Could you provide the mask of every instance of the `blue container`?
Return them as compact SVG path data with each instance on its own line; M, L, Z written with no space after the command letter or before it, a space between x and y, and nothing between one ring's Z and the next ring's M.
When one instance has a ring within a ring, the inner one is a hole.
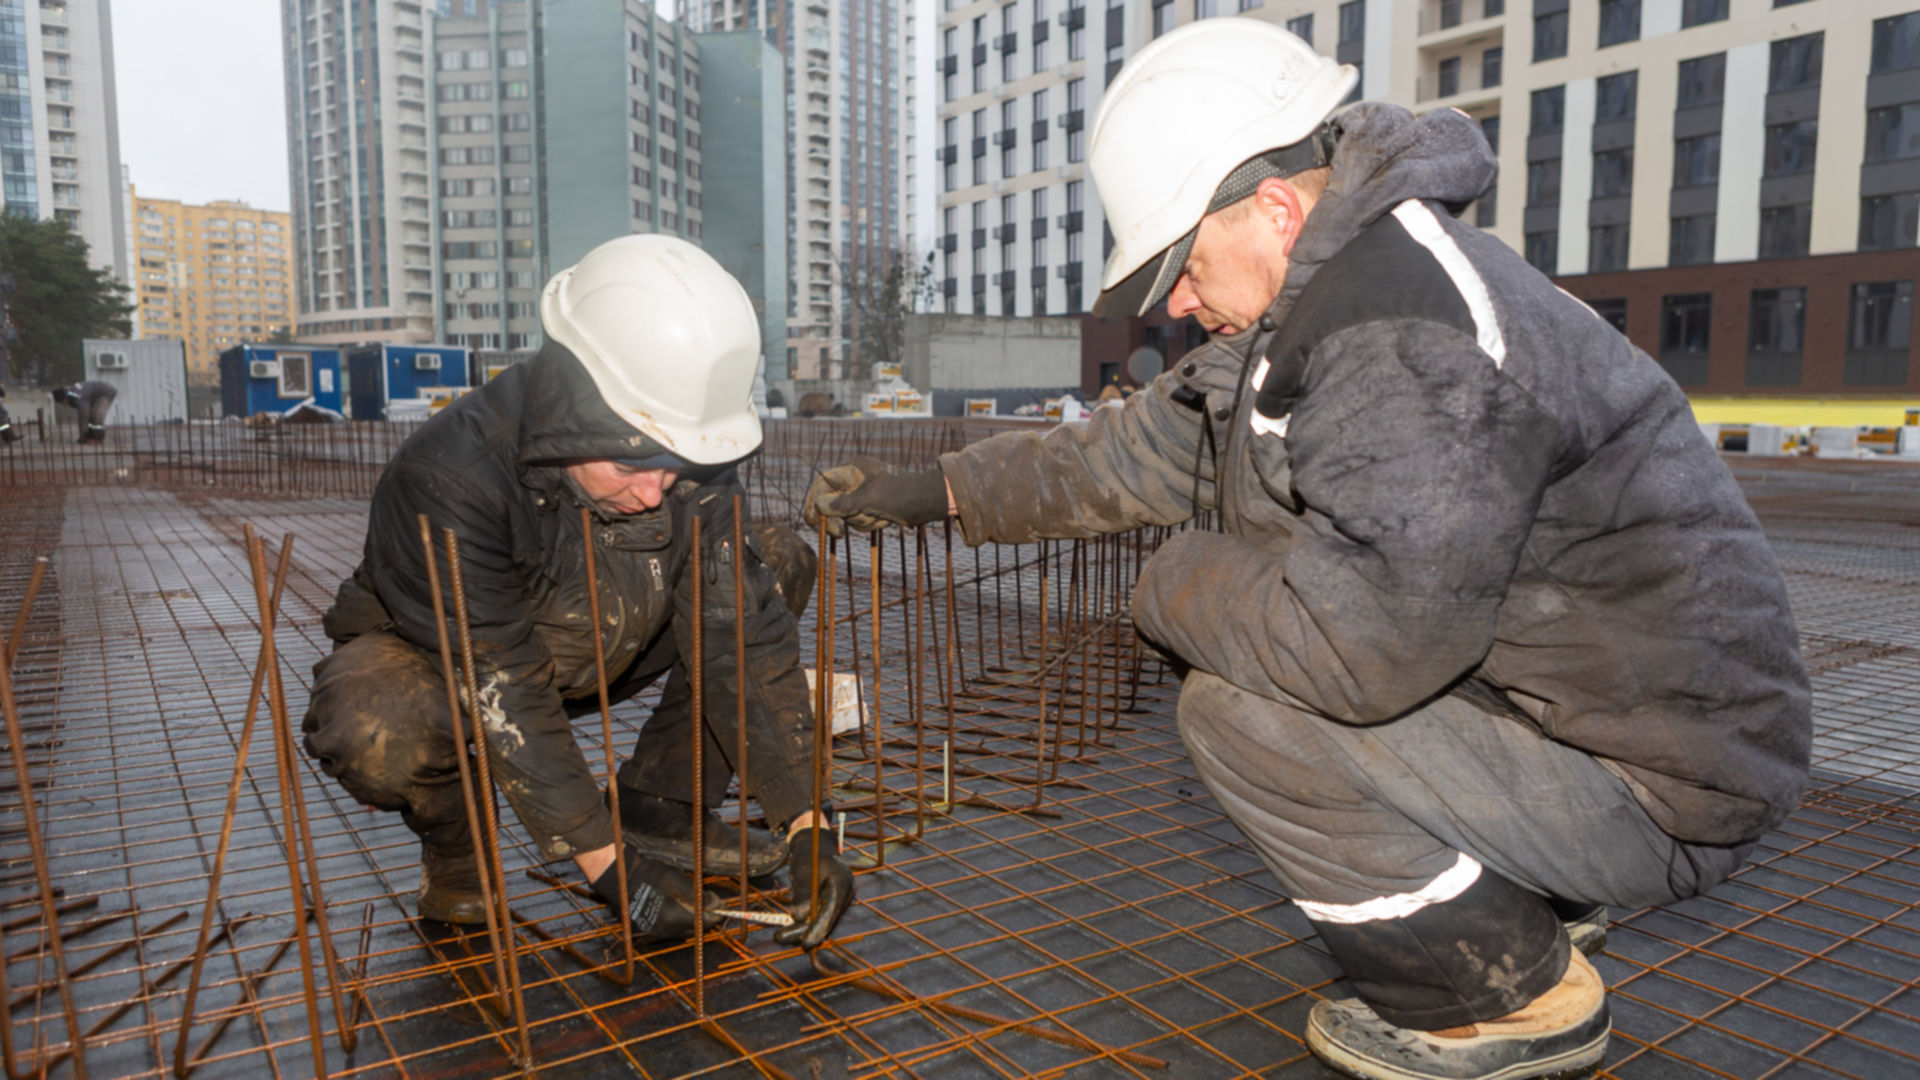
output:
M375 345L351 349L346 356L351 387L351 416L357 420L387 419L387 402L423 398L423 389L437 387L469 387L470 351L464 347L440 345Z
M310 398L316 406L339 413L344 411L344 393L341 350L335 347L300 345L249 345L234 346L220 355L222 415L246 418L258 414L280 415Z

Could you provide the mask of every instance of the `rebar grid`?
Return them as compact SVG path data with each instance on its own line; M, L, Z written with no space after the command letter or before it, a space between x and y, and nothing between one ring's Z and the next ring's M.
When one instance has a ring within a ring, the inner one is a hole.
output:
M631 985L615 983L625 958L600 904L581 895L572 867L543 867L508 816L499 848L534 1068L546 1073L815 1077L1325 1075L1297 1039L1315 997L1345 993L1338 971L1195 778L1173 727L1174 680L1137 646L1124 617L1128 588L1160 535L974 551L938 529L832 544L802 651L855 675L882 723L836 739L831 769L861 898L814 963L751 925L710 932L698 986L690 947L638 950ZM274 637L289 717L302 715L311 665L328 647L317 620L360 554L366 507L358 498L241 498L242 485L161 487L118 477L79 487L0 486L0 633L11 634L36 554L52 557L39 601L25 614L13 678L88 1066L97 1075L158 1075L172 1066L201 913L230 777L244 778L187 1051L200 1075L314 1075L309 1010L321 1020L327 1074L514 1076L520 1036L486 934L436 929L411 917L418 847L395 816L361 809L299 757L295 764L314 861L290 833L270 741L259 735L241 762L238 744L263 643L243 529L296 538ZM1616 1031L1606 1076L1896 1076L1920 1072L1920 801L1916 801L1920 555L1898 539L1920 521L1920 497L1879 469L1742 468L1787 572L1815 680L1818 783L1804 805L1735 879L1706 897L1643 912L1620 913L1601 970L1614 990ZM16 787L0 823L0 929L23 1057L73 1069ZM747 479L756 519L792 520L813 471L856 452L921 466L979 433L963 424L777 424ZM290 885L290 852L330 914L349 1017L337 1020L317 940L303 972ZM644 700L611 709L613 749L623 752L647 713ZM595 715L575 728L590 761L605 760L607 732ZM295 490L352 492L305 466ZM834 634L814 634L815 612L828 613Z

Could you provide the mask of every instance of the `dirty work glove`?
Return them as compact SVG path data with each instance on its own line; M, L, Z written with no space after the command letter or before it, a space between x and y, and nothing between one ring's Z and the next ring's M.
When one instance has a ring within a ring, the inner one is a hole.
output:
M862 455L826 471L814 480L808 492L803 514L808 525L816 527L823 516L831 536L844 536L846 523L868 533L889 524L915 526L945 519L949 503L944 475L939 468L907 473L876 459Z
M808 950L816 948L829 936L854 897L853 873L839 858L839 849L831 829L810 827L797 830L788 841L794 924L779 931L775 939L782 944L797 944ZM819 907L816 911L810 909L814 886L813 835L817 832L819 839Z
M617 913L624 912L635 943L645 943L684 939L694 932L696 925L694 884L687 874L647 858L623 844L619 857L625 861L628 893L625 898L618 895L617 865L611 865L590 884L591 891ZM719 920L712 912L717 906L716 898L704 897L708 926Z

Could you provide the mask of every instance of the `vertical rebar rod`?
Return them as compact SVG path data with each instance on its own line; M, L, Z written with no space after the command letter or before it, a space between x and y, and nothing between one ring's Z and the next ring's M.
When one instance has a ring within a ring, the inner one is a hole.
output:
M529 1074L533 1067L519 964L519 950L509 913L498 834L498 817L491 766L492 749L479 699L475 664L457 536L451 528L442 530L449 566L449 577L454 603L455 627L460 644L464 687L475 721L476 760L480 791L478 791L486 830L487 863L494 877L495 902L507 961L507 978L511 993L512 1010L518 1036L520 1067Z
M827 642L832 630L826 594L831 594L829 533L825 514L819 516L818 531L816 597L823 601L816 606L816 665L812 768L812 799L808 812L817 817L822 804L825 740L820 736L825 722L831 673L827 668L828 659ZM811 850L809 856L812 873L810 904L817 904L820 827L810 830ZM791 901L797 905L800 900L796 895ZM814 907L805 909L811 914Z
M308 909L299 857L299 829L292 789L296 782L281 734L284 705L275 637L276 623L265 567L264 543L249 522L243 529L259 612L269 692L269 710L277 778L280 788L283 831L295 933L299 952L304 1000L316 1077L326 1077L325 1049L313 972L312 945L306 931Z
M468 761L468 744L447 622L445 606L438 573L438 557L433 544L429 517L422 512L417 518L429 589L431 594L451 731L464 806L486 914L489 942L496 968L494 990L500 1012L511 1014L506 968L507 961L494 896L493 874L489 865L475 782Z
M877 531L869 534L869 596L871 619L873 706L872 716L873 732L874 796L873 807L876 849L875 862L877 867L885 867L884 818L884 756L881 653L882 644L881 569L885 548Z
M0 663L12 665L23 641L29 614L35 603L50 561L45 555L35 557L20 611L16 617L12 631L4 646L4 654L0 656Z
M58 912L50 874L48 857L39 822L38 808L28 768L24 738L13 690L10 659L0 658L0 712L3 716L26 831L29 842L40 904L43 938L53 955L56 979L77 1077L86 1080L85 1054L86 1036L80 1024L58 919ZM0 1015L0 1036L4 1037L4 1059L8 1074L18 1080L35 1073L21 1073L16 1066L11 1018ZM0 959L0 1000L11 1000L4 978L5 961Z
M268 647L264 635L252 680L234 765L230 776L221 830L209 876L207 892L202 908L202 922L187 986L174 1053L173 1070L177 1080L185 1080L191 1070L186 1044L193 1024L201 974L211 939L212 925L218 905L218 894L231 842L240 791L245 778L267 665ZM280 553L270 603L271 608L277 609L290 564L290 545L284 545Z
M706 1017L704 952L705 932L704 867L704 743L706 735L704 707L704 556L702 518L696 508L692 516L690 565L692 618L690 671L691 697L692 839L694 928L693 953L695 1015L703 1021Z
M747 695L745 691L747 665L745 630L744 565L745 546L744 531L745 500L737 490L732 496L733 584L733 618L736 684L736 731L737 749L735 763L738 785L738 832L740 841L739 904L743 907L749 906L748 839L746 804L749 788L747 760Z
M607 772L607 788L615 855L613 868L619 897L628 897L616 755L611 718L602 615L597 584L597 557L591 509L582 505L580 512L584 560L588 591L596 676L597 699L602 725L602 732ZM631 936L624 918L617 925L623 960L619 985L629 986L633 980L635 958Z

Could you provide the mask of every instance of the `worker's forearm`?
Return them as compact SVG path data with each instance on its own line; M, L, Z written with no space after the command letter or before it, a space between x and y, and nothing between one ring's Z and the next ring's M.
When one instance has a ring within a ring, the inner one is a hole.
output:
M596 880L613 864L616 848L612 843L578 855L574 860L589 883Z

